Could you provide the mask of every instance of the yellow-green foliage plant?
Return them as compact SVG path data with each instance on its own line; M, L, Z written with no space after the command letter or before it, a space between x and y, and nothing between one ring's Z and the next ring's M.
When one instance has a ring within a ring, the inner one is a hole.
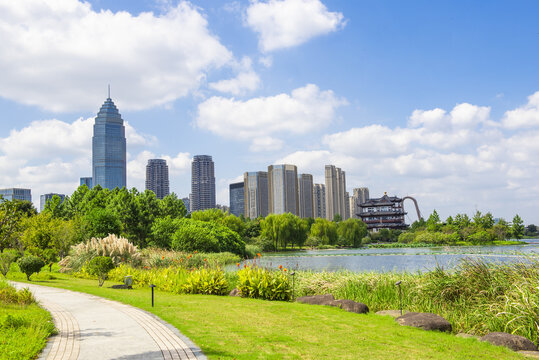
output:
M201 268L196 270L192 270L187 277L186 282L182 287L186 293L195 294L218 295L226 295L228 288L228 284L225 278L224 270L218 269Z
M144 267L146 268L136 268L125 264L121 264L109 272L109 280L123 282L126 275L132 276L134 288L140 288L149 286L151 284L155 285L159 290L176 293L182 293L183 291L182 287L188 275L188 271L180 267L154 268Z
M269 300L278 300L287 301L291 299L292 293L291 283L288 276L287 270L281 267L281 271L274 271L260 267L254 264L243 267L245 268L238 270L238 287L243 297L257 298Z

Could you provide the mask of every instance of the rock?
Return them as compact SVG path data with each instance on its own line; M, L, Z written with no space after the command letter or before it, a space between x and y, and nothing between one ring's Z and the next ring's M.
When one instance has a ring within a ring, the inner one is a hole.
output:
M330 305L331 302L335 300L334 296L330 294L329 294L324 295L304 296L296 299L297 302L315 305Z
M111 288L114 289L132 289L132 286L127 285L123 284L121 285L112 285Z
M399 316L396 320L400 325L409 326L420 328L424 330L433 330L450 332L452 328L451 324L447 320L442 317L435 314L429 313L421 313L412 312Z
M516 335L500 332L494 332L486 335L480 338L481 341L486 341L494 345L503 346L507 347L514 351L537 351L538 349L536 345L528 339L522 336Z
M383 310L376 312L377 315L390 316L394 318L397 318L401 316L402 315L407 313L407 311L403 310L401 315L401 311L399 310Z
M353 301L354 300L334 300L327 305L338 307L346 311L361 314L368 313L369 309L368 308L365 304Z
M468 338L472 338L479 339L479 337L478 336L466 333L459 333L455 335L457 336L455 337Z
M237 287L233 289L229 294L229 296L237 297L241 297L241 293L239 289Z
M539 351L526 351L520 350L522 351L517 351L517 353L531 358L535 358L539 359Z

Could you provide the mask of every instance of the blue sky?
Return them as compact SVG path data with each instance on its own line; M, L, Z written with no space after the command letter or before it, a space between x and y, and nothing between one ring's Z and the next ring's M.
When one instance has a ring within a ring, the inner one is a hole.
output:
M73 193L81 176L91 176L91 142L93 118L106 97L107 84L111 84L112 96L128 126L128 186L143 189L145 164L148 158L163 157L169 161L172 191L183 197L190 192L190 160L194 154L211 154L216 164L218 202L228 204L228 184L238 180L244 171L264 170L270 163L295 163L300 173L313 173L316 182L323 182L324 164L335 164L347 172L347 188L368 186L373 197L388 194L416 196L423 214L436 209L445 217L460 212L491 211L495 216L510 219L518 212L527 223L539 223L537 204L539 200L539 75L539 4L535 1L347 1L311 0L225 1L92 1L62 0L48 1L27 0L0 4L0 70L3 75L0 84L0 187L31 187L34 199L47 192Z

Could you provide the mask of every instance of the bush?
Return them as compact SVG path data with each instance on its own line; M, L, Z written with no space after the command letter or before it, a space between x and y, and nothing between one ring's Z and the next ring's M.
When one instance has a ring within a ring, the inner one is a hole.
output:
M35 300L32 294L27 287L21 290L17 290L12 286L5 281L0 281L0 303L9 304L29 305L35 302Z
M97 256L92 259L89 263L87 269L89 274L94 275L98 277L99 286L101 287L106 279L108 278L108 274L114 267L114 263L110 257L102 256Z
M286 269L279 271L273 271L259 267L255 265L250 265L238 271L238 278L239 280L238 287L243 297L257 298L269 300L282 300L287 301L291 299L292 294L292 290L288 279L288 275Z
M234 264L240 261L240 257L229 252L211 253L205 253L195 252L191 253L174 251L170 251L159 249L145 249L141 251L142 264L147 267L151 268L156 267L171 267L169 266L179 267L187 269L209 266L213 268L222 267L229 264Z
M219 224L189 219L183 219L179 221L181 225L178 230L174 233L171 246L174 250L178 250L192 252L196 251L205 252L219 252L228 251L243 256L245 249L245 243L238 234L227 227Z
M45 264L43 260L37 256L29 255L30 256L25 256L19 259L17 263L21 271L26 274L28 282L30 280L30 276L34 273L38 273Z
M190 272L182 289L187 293L194 294L223 295L227 294L228 284L225 278L224 271L220 269L212 269L202 268Z
M17 255L13 252L11 252L5 251L4 253L0 253L0 272L6 277L8 272L9 272L11 264L17 259Z
M415 234L411 232L403 232L403 233L399 235L398 240L399 243L406 243L404 244L410 243L414 241Z
M262 248L260 246L252 244L248 244L245 248L245 258L249 259L253 259L257 257L257 253L258 254L262 252Z

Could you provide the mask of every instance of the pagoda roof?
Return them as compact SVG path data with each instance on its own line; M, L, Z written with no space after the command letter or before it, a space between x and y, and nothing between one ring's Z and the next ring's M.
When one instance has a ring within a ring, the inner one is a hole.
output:
M390 197L386 194L380 198L372 198L365 201L360 204L361 207L376 206L393 205L393 204L398 202L402 202L402 199L395 196Z

